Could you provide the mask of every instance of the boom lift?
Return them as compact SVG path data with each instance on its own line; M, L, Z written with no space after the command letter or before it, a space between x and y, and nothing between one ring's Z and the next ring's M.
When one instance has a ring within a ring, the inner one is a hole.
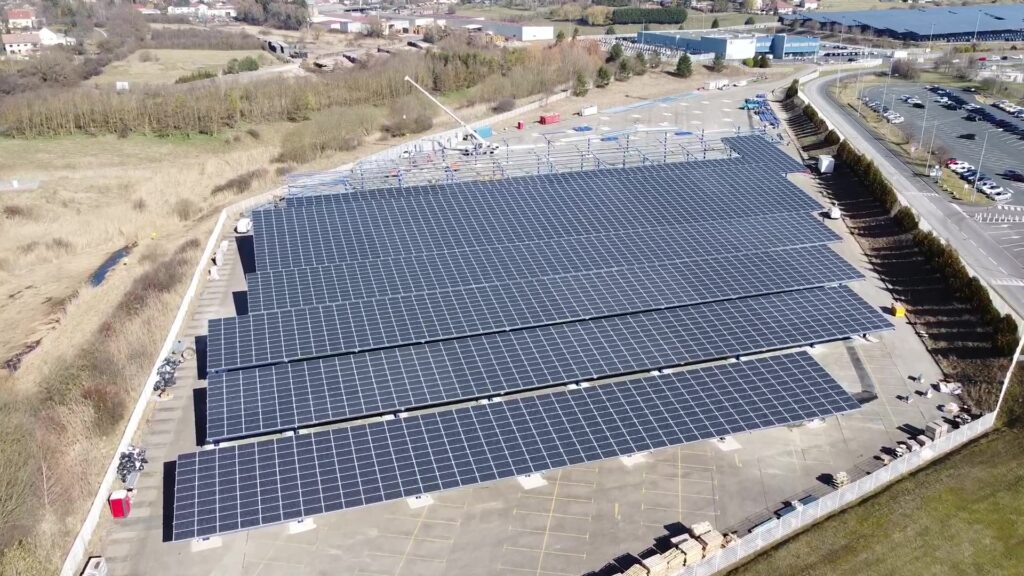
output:
M487 141L476 131L458 117L449 109L436 99L426 90L409 77L407 76L403 79L410 83L436 105L468 131L467 135L465 145L459 145L450 148L464 155L469 155L492 154L499 149L498 145Z

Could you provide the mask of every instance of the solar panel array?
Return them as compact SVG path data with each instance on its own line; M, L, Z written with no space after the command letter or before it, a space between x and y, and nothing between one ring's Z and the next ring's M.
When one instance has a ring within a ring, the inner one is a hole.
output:
M732 356L788 348L887 329L890 323L846 286L792 292L643 313L487 335L226 373L210 376L208 388L207 439L217 441L474 398L485 397Z
M644 230L638 230L499 246L491 246L440 253L409 255L389 259L357 261L316 267L260 272L247 275L249 313L427 292L618 268L623 268L724 255L834 242L839 238L822 223L803 214L785 214Z
M179 457L175 491L174 539L194 538L306 517L313 514L845 412L857 408L854 400L805 353L791 353L570 390L552 391L561 385L774 351L891 328L887 320L845 285L862 275L827 245L839 238L812 215L820 206L784 176L803 167L762 137L725 138L737 155L728 159L359 192L291 199L285 205L253 212L257 272L248 275L250 315L209 321L206 437L217 442L422 409L391 420L209 450ZM449 405L513 393L517 398L456 408Z
M811 246L558 276L448 290L261 313L209 321L209 371L238 368L514 329L812 287L861 279L860 273L827 246Z
M552 174L484 182L471 182L413 188L396 197L374 191L324 196L280 210L253 211L253 223L256 264L259 271L296 268L346 262L590 235L596 232L620 232L735 219L747 214L765 215L812 212L820 206L784 178L765 179L765 167L733 159L708 161L719 166L713 170L700 161L639 167Z
M173 540L182 540L294 520L328 512L661 448L761 428L795 423L857 409L858 405L831 376L806 353L789 354L718 365L628 381L480 405L198 452L178 456L174 493Z

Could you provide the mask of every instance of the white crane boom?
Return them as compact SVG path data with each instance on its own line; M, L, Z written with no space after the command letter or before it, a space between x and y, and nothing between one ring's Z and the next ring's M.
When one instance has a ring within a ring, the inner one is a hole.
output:
M454 114L454 113L435 98L430 93L409 77L405 76L404 80L410 83L428 98L432 102L442 109L446 113L468 131L479 144L481 147L490 147L489 143L482 137L471 127Z

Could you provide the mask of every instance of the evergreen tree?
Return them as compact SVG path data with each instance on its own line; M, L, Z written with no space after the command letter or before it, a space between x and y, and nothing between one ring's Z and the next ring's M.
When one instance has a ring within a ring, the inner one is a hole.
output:
M633 70L634 74L639 75L643 75L646 73L648 65L645 55L641 52L638 52L634 58L634 65Z
M716 16L713 21L711 25L711 29L716 29L720 27L720 24L718 19Z
M675 73L682 78L689 78L692 74L692 63L688 54L684 53L678 59L675 69Z
M712 65L712 70L715 72L722 72L725 68L725 60L723 56L716 54L713 60Z
M630 78L632 74L632 68L629 63L626 59L621 59L623 60L619 60L617 68L615 74L615 79L619 81L624 81Z
M555 39L555 43L557 44L561 44L566 39L566 35L564 31L563 30L559 30L556 35Z
M607 67L602 65L597 69L595 83L595 87L603 88L607 87L610 83L612 78L610 73Z
M572 96L581 97L586 96L589 90L589 84L583 72L579 71L576 75L575 81L572 92Z
M612 46L609 52L609 62L615 62L621 60L624 54L623 48L621 44L615 42Z

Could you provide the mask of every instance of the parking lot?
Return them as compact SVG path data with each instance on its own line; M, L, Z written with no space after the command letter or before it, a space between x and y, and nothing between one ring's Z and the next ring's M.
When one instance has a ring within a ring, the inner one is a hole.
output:
M946 88L946 97L960 109L954 110L952 106L944 106L936 102L939 94L922 84L892 81L887 89L883 86L872 86L862 89L861 95L873 101L881 101L884 95L886 106L896 111L906 119L902 126L914 144L919 146L923 140L925 149L931 147L933 140L936 148L941 146L950 151L952 157L965 161L976 167L1014 195L1006 204L1024 205L1024 184L1003 177L1007 169L1020 170L1024 165L1024 121L992 106L979 103L974 94L960 89ZM919 98L925 107L916 107L900 100L903 95ZM961 108L971 104L981 107L972 111ZM947 159L934 157L933 162L941 162ZM973 114L977 119L973 122L966 118Z

